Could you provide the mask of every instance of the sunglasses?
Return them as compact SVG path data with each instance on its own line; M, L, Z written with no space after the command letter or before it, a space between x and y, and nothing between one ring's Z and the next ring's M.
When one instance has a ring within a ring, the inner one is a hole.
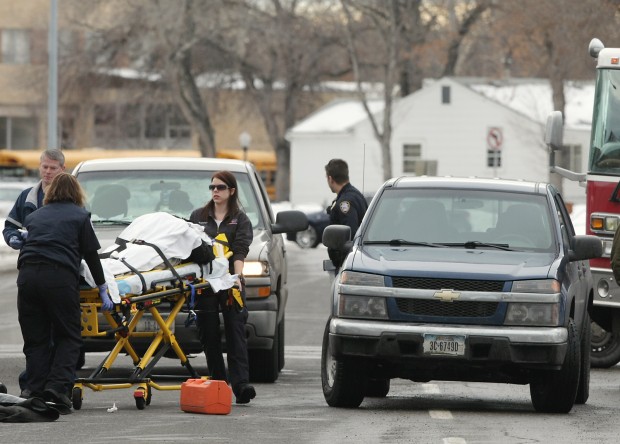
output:
M224 184L218 184L216 185L210 185L208 186L209 190L213 191L214 190L222 191L231 188Z

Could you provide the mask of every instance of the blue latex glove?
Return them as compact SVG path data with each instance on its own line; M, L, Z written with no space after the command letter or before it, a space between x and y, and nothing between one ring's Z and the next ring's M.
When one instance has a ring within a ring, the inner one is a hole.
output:
M107 282L103 284L98 286L99 291L99 295L101 299L102 303L102 311L111 311L114 309L114 305L109 295L108 294L108 287Z
M24 241L27 239L28 235L28 231L24 229L23 230L19 230L21 237Z
M14 249L18 250L22 248L24 244L23 240L18 237L18 236L15 235L10 237L9 242L9 246Z

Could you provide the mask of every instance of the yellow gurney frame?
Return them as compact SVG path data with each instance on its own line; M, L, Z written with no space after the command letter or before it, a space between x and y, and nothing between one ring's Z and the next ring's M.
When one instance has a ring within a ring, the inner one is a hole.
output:
M109 331L98 331L97 311L102 307L97 289L82 290L80 294L80 304L82 308L82 336L103 337L114 335L116 342L114 347L88 378L76 378L72 392L72 401L74 409L79 410L82 405L84 386L96 391L136 387L134 394L136 407L141 410L151 402L151 388L159 390L180 390L181 385L159 385L149 375L159 360L169 348L172 348L184 367L188 370L190 379L200 378L189 362L188 358L177 342L172 329L175 320L192 291L200 292L209 287L209 283L197 278L192 285L182 284L176 288L168 288L158 287L147 294L124 298L119 310L129 316L127 320L121 321L118 313L102 312L111 327ZM105 374L112 366L119 354L123 350L132 357L135 367L128 378L106 378ZM158 331L136 332L136 328L145 311L149 312L159 327ZM149 338L153 339L141 358L130 343L130 338ZM173 302L172 309L165 320L157 309L162 302Z

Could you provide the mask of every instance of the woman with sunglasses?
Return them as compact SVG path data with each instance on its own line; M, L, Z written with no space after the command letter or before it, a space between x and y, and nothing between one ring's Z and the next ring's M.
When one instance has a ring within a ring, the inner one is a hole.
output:
M205 352L211 379L229 381L236 398L236 404L248 404L256 395L254 387L249 384L249 369L247 343L245 329L248 313L245 303L245 284L242 273L245 258L248 253L253 237L252 225L247 215L241 210L236 179L230 171L218 171L213 175L209 188L211 192L211 199L204 207L191 212L190 221L204 226L205 233L212 239L225 237L225 246L231 251L229 272L240 276L237 285L241 291L242 305L226 290L213 294L209 294L197 299L196 309L197 313L196 321L202 346ZM224 363L220 331L219 310L223 316L227 349L228 377Z

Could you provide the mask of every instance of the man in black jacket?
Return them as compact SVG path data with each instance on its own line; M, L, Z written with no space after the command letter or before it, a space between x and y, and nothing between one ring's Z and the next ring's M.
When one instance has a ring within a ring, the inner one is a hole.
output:
M330 224L337 224L346 225L351 228L351 238L354 236L361 223L368 206L363 194L349 182L349 173L348 164L343 159L331 159L325 167L328 185L331 191L338 194L327 211L330 216ZM328 252L330 258L336 267L339 268L343 260L337 252L329 249Z

